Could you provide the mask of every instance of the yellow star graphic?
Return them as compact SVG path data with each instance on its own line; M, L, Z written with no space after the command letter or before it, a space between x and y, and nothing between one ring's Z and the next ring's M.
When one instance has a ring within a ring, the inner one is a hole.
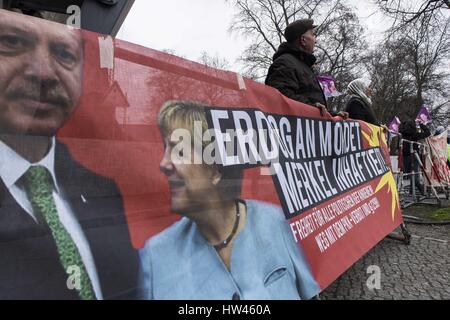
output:
M376 188L375 193L379 192L386 184L388 188L387 193L393 193L391 198L392 202L391 209L392 207L392 220L395 221L395 216L396 208L400 208L399 205L399 197L396 183L393 175L391 171L388 171L381 179L377 187ZM367 124L370 130L369 134L363 131L362 132L363 136L368 142L370 147L381 147L381 142L387 145L386 138L383 131L383 128L375 125Z

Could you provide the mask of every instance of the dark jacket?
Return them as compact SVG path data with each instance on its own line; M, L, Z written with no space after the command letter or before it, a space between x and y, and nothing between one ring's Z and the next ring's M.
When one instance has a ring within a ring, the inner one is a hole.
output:
M316 103L320 103L326 106L326 100L321 87L312 68L316 60L315 56L304 51L292 44L284 42L279 47L273 58L273 62L268 71L265 84L273 87L277 89L283 94L291 99L311 105Z
M137 297L138 257L137 251L132 247L128 228L123 209L122 198L116 184L111 180L93 173L75 162L64 145L57 143L55 151L55 174L82 229L92 253L104 299L128 299ZM0 299L80 299L75 290L69 290L66 283L68 277L60 262L55 242L47 225L37 223L31 217L15 200L0 178L0 258Z
M415 142L429 137L431 133L428 127L424 124L420 124L420 128L422 132L418 132L415 125L414 121L405 121L400 124L399 131L404 139ZM411 152L410 151L410 143L407 141L403 141L403 155L405 158L410 156ZM419 146L415 143L412 148L416 151L419 151Z
M379 125L379 123L372 108L360 98L356 96L352 96L346 105L345 111L349 113L349 118L357 120L361 120L368 123L375 125Z

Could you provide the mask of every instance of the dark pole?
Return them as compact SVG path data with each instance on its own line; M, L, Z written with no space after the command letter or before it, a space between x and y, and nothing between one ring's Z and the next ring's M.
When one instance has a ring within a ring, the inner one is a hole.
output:
M134 0L85 0L82 5L81 10L81 27L84 29L108 35L115 37L134 3Z
M46 19L62 23L66 22L69 16L67 11L68 7L75 5L79 7L81 11L81 28L91 31L115 37L134 3L134 0L0 0L0 8L9 9L20 9L22 13L30 15L37 13L45 12L45 14L40 16ZM54 14L58 19L51 18Z

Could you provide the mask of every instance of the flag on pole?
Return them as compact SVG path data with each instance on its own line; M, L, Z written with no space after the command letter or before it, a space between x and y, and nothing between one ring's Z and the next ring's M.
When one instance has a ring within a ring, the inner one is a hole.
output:
M325 96L327 99L331 97L337 97L342 95L342 93L337 90L335 86L335 81L333 77L325 75L320 75L322 76L317 76L317 79L323 91Z
M394 133L398 133L399 127L401 123L400 119L396 116L395 116L393 120L390 123L388 127L389 130Z
M431 116L427 107L426 106L422 106L416 118L416 123L420 123L427 124L431 122L432 120Z

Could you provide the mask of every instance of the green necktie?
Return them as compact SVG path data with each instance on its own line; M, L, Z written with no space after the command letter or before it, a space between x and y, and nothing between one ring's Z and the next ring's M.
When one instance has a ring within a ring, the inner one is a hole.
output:
M81 299L86 300L94 300L96 299L92 284L75 243L70 235L61 222L58 215L57 210L52 194L53 187L52 182L52 178L49 172L45 167L39 166L31 166L24 176L25 188L29 199L32 205L35 215L46 223L49 227L56 244L59 255L59 260L69 276L71 271L75 267L78 272L80 286L75 286Z

